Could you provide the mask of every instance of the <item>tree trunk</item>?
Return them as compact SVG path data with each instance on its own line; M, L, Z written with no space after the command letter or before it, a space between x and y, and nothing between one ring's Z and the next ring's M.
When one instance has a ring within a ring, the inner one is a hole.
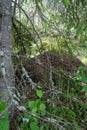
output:
M12 24L11 19L11 0L0 0L0 100L3 99L6 101L8 108L9 109L13 108L12 107L12 93L14 86L14 73L12 61L12 56L11 58L12 54L11 50L12 46L11 48L12 39L11 24ZM7 96L3 96L5 95L7 94Z

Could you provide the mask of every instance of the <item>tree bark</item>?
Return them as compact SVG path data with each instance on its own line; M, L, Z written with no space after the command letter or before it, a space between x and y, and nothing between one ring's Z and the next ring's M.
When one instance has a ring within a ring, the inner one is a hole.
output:
M12 107L12 97L13 91L12 93L14 86L14 71L12 61L12 50L11 52L12 47L11 42L12 44L12 34L11 27L12 23L11 18L11 0L0 0L0 100L2 99L6 101L8 108L9 109L13 108ZM3 96L6 95L8 96Z

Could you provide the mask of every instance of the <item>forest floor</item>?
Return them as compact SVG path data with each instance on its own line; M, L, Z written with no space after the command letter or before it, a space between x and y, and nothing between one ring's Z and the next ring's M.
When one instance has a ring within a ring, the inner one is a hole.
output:
M27 75L23 76L22 68L24 67L27 73L32 80L36 85L36 88L41 87L38 89L41 89L44 93L44 101L47 102L47 100L51 98L50 93L51 86L50 82L52 83L53 82L59 92L61 91L62 94L66 94L64 98L60 93L59 98L59 100L55 99L54 103L56 107L60 107L67 106L71 109L71 107L73 108L73 112L76 114L76 120L78 125L80 124L81 120L85 120L84 114L83 110L81 111L81 115L80 115L77 117L80 105L80 104L74 101L71 101L71 99L72 98L76 98L84 103L86 102L85 96L85 92L84 91L83 92L80 84L79 86L77 85L81 83L79 82L78 84L74 83L73 76L73 75L77 73L78 69L78 67L82 67L81 66L85 67L85 66L78 58L74 58L74 57L68 54L64 54L58 55L57 53L53 52L46 52L39 55L29 59L27 58L21 59L21 64L18 64L16 72L16 86L21 94L21 100L20 104L23 105L27 102L33 100L37 99L37 97L35 89L32 89L32 88L26 76ZM20 117L23 112L22 111L18 111L16 110L10 124L10 130L18 130L17 127L18 126L20 125L17 120L18 114ZM87 129L87 128L85 123L84 123L80 126L85 130ZM75 111L75 109L76 103L78 106ZM69 121L67 118L68 117L62 117L64 118ZM68 96L72 97L70 99ZM78 118L83 118L81 119L77 119ZM83 109L83 106L81 106L82 108ZM50 81L51 79L53 81ZM50 76L51 74L51 78ZM34 85L33 87L35 87ZM55 112L54 114L56 114ZM70 103L71 102L71 105Z

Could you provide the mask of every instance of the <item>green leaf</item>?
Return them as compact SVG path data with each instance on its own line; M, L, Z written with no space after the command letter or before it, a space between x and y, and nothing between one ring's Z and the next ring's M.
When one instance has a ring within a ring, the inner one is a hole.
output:
M36 113L37 111L37 107L35 107L32 109L32 113Z
M4 117L0 118L0 130L9 130L9 122L8 115L8 111L5 111L3 116Z
M27 102L27 105L25 106L27 106L31 109L35 107L38 107L40 103L40 99L36 99L35 101L31 101Z
M46 111L41 111L41 116L45 116L46 115Z
M25 118L29 118L29 114L25 112L23 114L24 119Z
M38 123L39 122L37 118L33 118L34 121L37 125Z
M87 92L87 85L82 88Z
M41 102L40 99L36 99L35 102L35 106L39 106L40 102Z
M0 130L9 130L9 121L4 119L5 120L1 120L0 118Z
M67 8L70 4L70 0L64 0L64 2Z
M40 99L43 95L43 92L40 90L36 90L37 95Z
M31 122L30 125L31 130L40 130L37 124L37 122Z
M81 66L77 69L80 71L83 71L83 73L86 69L86 67Z
M87 83L87 76L85 75L84 74L81 78L82 81L86 83Z
M80 24L76 31L77 35L81 35L83 32L83 27L82 29L83 25L81 24Z
M40 105L40 109L41 111L45 111L46 107L44 103L41 103Z
M4 101L0 101L0 112L4 111L6 108L6 102Z
M35 101L29 101L27 104L30 109L32 109L35 105Z
M59 2L59 0L55 0L55 2Z

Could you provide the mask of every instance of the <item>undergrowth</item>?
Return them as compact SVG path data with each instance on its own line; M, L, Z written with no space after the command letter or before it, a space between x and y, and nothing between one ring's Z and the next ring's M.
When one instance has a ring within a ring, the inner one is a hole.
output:
M79 67L77 72L67 78L69 79L66 80L66 84L63 88L63 82L62 82L61 86L57 80L59 80L60 81L59 77L56 77L55 83L57 87L58 92L59 92L58 98L57 100L56 96L54 100L51 96L47 96L50 97L47 99L44 95L44 94L43 90L39 89L40 90L36 89L36 93L37 97L34 101L33 99L28 101L25 105L26 109L26 111L22 113L21 117L19 116L18 115L17 120L19 123L20 130L59 130L80 130L83 128L84 130L86 129L87 121L87 106L86 102L87 96L87 83L86 72L86 68L81 66L82 67ZM61 77L61 81L63 80L62 78L64 78L62 73Z

